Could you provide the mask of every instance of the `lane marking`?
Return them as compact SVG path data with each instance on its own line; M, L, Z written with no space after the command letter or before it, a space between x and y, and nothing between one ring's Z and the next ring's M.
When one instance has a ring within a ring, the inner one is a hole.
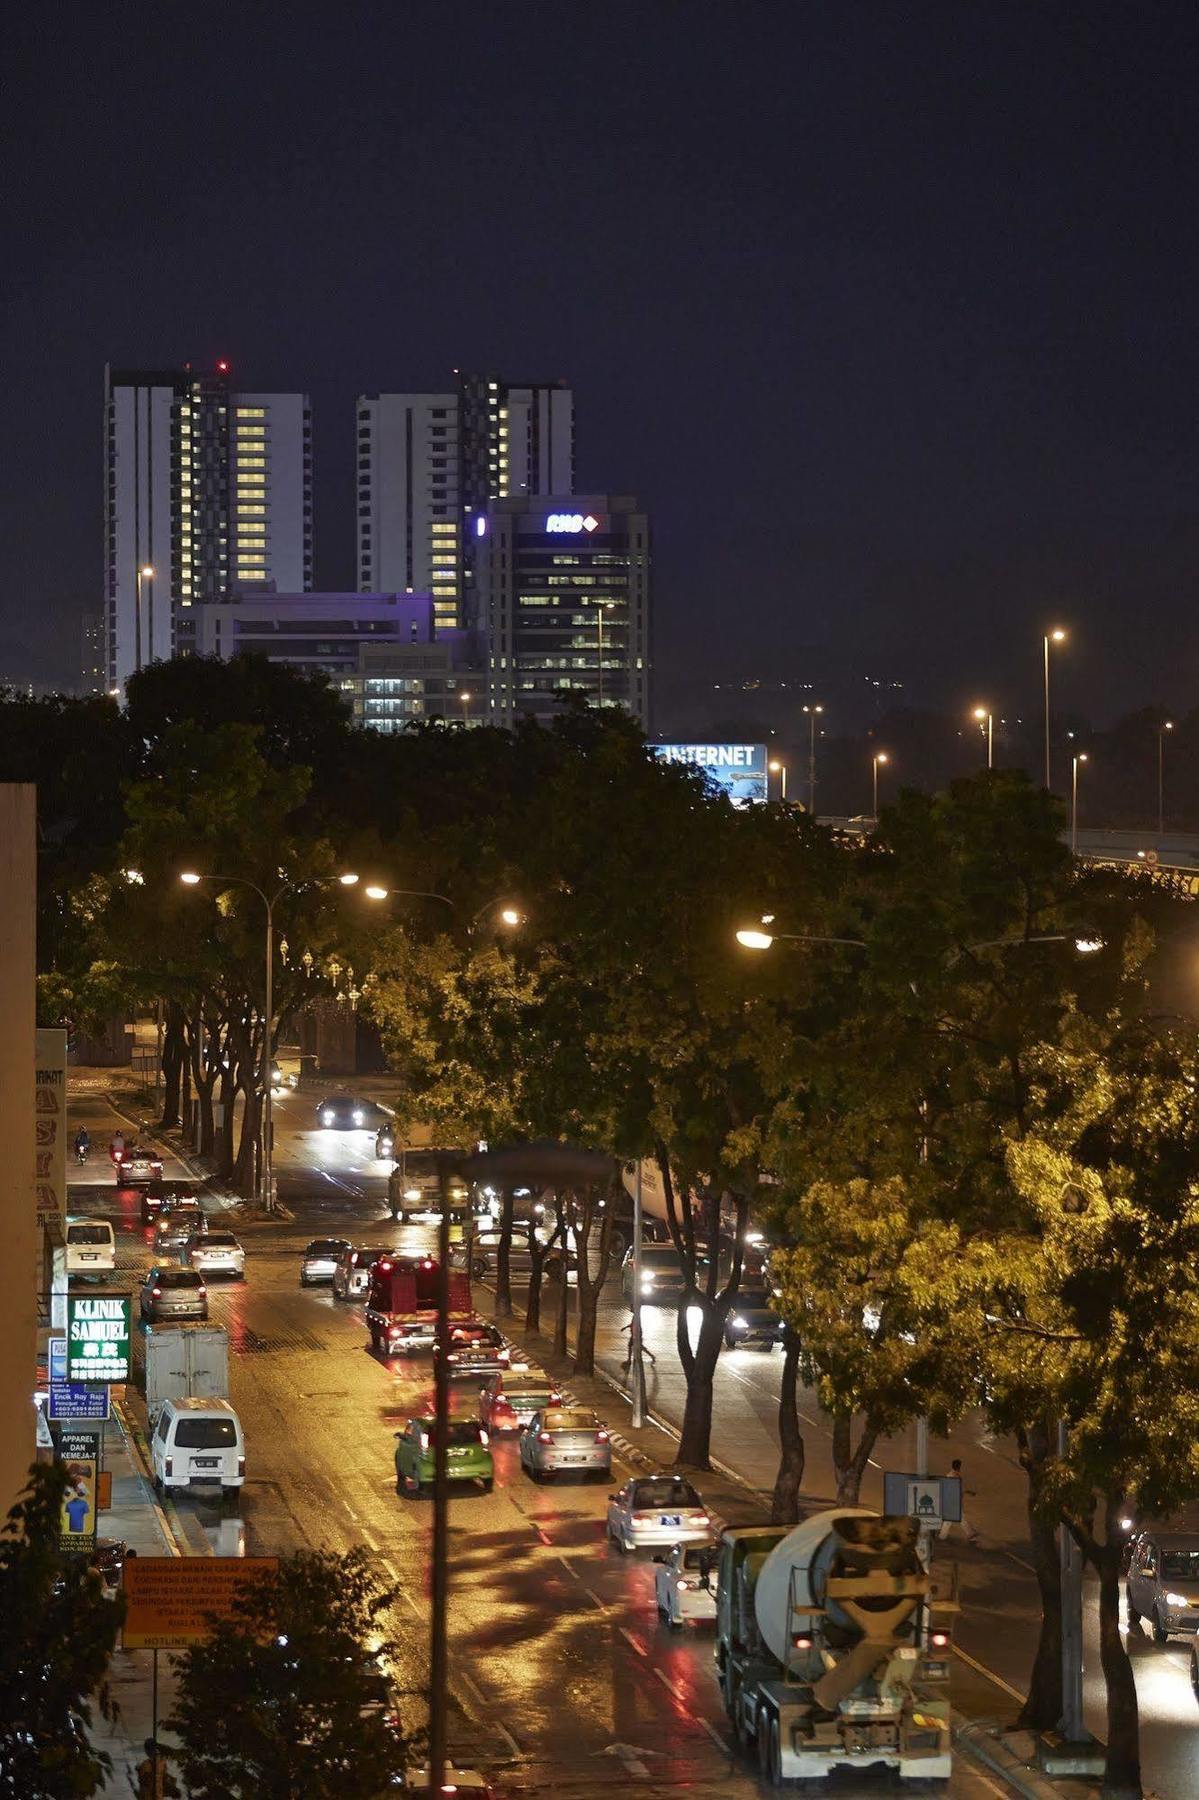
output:
M996 1685L1010 1697L1023 1705L1026 1696L1012 1686L1001 1677L955 1644L951 1646L954 1655L975 1671Z
M626 1628L622 1626L618 1629L634 1651L643 1658L647 1656L648 1652L644 1645Z
M381 1565L386 1571L395 1585L399 1586L400 1579L394 1565L390 1560L383 1558L381 1561Z
M713 1725L706 1718L700 1717L699 1722L720 1750L727 1756L732 1757L731 1747Z
M557 1559L571 1577L580 1582L582 1579L569 1561L563 1556L559 1554Z
M584 1587L585 1593L601 1613L606 1613L607 1609L606 1605L594 1591L588 1587Z
M971 1771L975 1778L980 1781L991 1793L999 1797L999 1800L1010 1800L1010 1790L1000 1789L975 1763Z
M672 1695L675 1699L685 1704L686 1697L672 1680L658 1667L654 1667L652 1673Z
M513 1759L520 1759L524 1754L520 1746L508 1728L498 1720L493 1720L488 1722L491 1729L498 1731L507 1744Z
M487 1709L488 1703L477 1683L468 1671L460 1667L456 1672L456 1678L464 1686L471 1697L479 1707Z
M373 1552L377 1552L379 1547L377 1541L372 1535L363 1528L361 1534L362 1538Z

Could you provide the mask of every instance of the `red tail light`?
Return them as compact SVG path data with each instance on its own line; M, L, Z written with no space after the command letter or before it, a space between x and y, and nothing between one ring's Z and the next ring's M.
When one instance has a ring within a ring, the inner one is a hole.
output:
M561 1404L561 1395L555 1391L550 1393L547 1404L552 1406Z
M168 1457L164 1461L164 1469L165 1475L169 1477L173 1474L173 1459Z
M238 1476L244 1478L245 1475L246 1463L244 1458L239 1458L238 1465Z
M551 1433L543 1431L538 1434L538 1441L547 1445L553 1445L555 1441Z
M598 1445L610 1442L610 1435L607 1431L601 1430L596 1432L595 1441Z
M794 1638L794 1648L801 1650L808 1650L812 1648L812 1640L810 1636L802 1635Z
M939 1648L947 1647L949 1640L948 1634L943 1632L934 1632L931 1636L931 1642L932 1646Z
M710 1524L710 1517L705 1514L700 1514L695 1522L699 1525L706 1526Z
M514 1419L516 1415L514 1408L506 1401L498 1401L493 1406L493 1415L500 1416L510 1419Z
M152 1289L152 1297L161 1297L161 1289L157 1286Z

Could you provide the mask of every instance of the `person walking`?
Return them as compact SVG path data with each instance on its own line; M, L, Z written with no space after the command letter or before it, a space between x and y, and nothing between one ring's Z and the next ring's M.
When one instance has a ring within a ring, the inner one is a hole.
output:
M156 1744L154 1738L149 1738L143 1743L147 1754L137 1769L137 1790L138 1800L179 1800L181 1790L168 1769L166 1755L161 1745Z
M627 1373L631 1369L633 1350L634 1317L632 1314L629 1321L623 1329L624 1334L628 1340L628 1345L625 1358L621 1365L622 1371ZM643 1359L656 1366L656 1357L652 1351L646 1344L642 1334L641 1350Z
M941 1528L940 1538L947 1538L955 1527L959 1527L968 1544L975 1545L979 1542L979 1533L967 1513L965 1503L966 1495L977 1497L977 1491L966 1487L962 1459L956 1458L951 1461L950 1475L957 1478L961 1485L962 1503L960 1520L946 1522Z

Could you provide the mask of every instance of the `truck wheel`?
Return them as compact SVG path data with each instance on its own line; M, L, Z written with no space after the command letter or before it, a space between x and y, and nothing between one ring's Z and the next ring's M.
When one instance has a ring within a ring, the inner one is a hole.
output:
M756 1737L760 1775L763 1781L772 1783L771 1757L770 1720L765 1708L758 1712Z
M484 1494L491 1494L493 1490L494 1478L485 1478L482 1482L482 1490Z
M780 1787L784 1785L784 1777L781 1753L780 1728L777 1718L770 1721L769 1741L770 1751L769 1757L768 1778L773 1786Z

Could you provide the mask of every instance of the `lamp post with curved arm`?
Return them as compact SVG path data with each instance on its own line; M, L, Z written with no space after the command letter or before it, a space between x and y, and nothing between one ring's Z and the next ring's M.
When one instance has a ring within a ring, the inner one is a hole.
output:
M273 992L274 908L284 896L310 886L337 884L347 887L357 885L358 874L347 872L335 877L318 878L297 882L285 877L273 895L247 876L204 875L194 871L183 871L178 879L191 888L207 882L244 886L256 893L263 903L266 917L263 1034L261 1061L262 1103L260 1127L259 1198L268 1213L274 1211L273 1174L273 1151L271 1066L273 1047Z
M405 897L427 899L445 904L456 914L459 909L457 903L449 897L438 892L387 887L377 883L365 885L363 892L368 899L380 903L394 897ZM515 929L525 923L525 914L518 908L510 904L505 904L502 896L497 896L478 909L472 916L467 927L468 934L472 935L485 914L498 910L498 922L509 929Z

